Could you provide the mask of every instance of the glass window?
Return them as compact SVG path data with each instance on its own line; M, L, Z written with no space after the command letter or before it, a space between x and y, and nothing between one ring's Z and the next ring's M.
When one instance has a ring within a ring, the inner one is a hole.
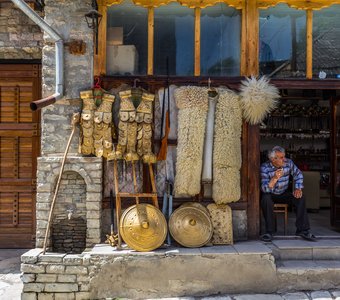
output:
M241 14L239 10L229 7L225 4L220 3L212 7L209 7L201 10L201 75L224 76L236 76L240 75L240 64L241 28Z
M154 75L163 75L167 74L166 66L167 56L169 60L169 74L171 75L192 76L194 72L194 10L183 6L177 3L171 3L168 5L155 8L154 13Z
M147 56L148 14L148 9L134 5L132 1L124 1L122 4L109 7L107 13L107 75L145 75L147 72Z
M281 4L274 7L269 8L265 10L260 10L259 31L260 31L259 50L260 73L270 75L274 77L284 78L289 77L306 77L306 12L288 7L286 4Z
M319 76L319 72L324 71L327 77L340 77L340 38L339 40L340 32L340 5L332 5L334 6L318 11L314 11L313 22L313 73L315 76Z

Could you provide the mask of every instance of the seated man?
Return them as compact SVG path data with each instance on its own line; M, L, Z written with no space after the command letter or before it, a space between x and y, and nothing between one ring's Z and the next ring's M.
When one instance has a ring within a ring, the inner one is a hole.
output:
M270 242L274 231L274 222L273 203L292 203L296 208L296 235L308 240L313 241L315 240L315 236L309 232L310 229L308 217L305 205L305 199L302 192L303 184L303 174L297 167L292 160L285 158L285 151L281 146L276 146L268 152L268 156L269 160L261 165L261 189L262 193L261 198L261 205L265 221L266 233L261 237L263 241ZM293 175L294 185L294 191L293 193L288 190L289 179L289 175Z

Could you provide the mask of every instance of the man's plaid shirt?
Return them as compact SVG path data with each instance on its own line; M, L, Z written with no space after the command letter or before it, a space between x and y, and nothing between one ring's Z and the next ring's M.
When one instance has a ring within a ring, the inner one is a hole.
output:
M261 190L266 193L271 193L279 195L283 193L288 189L289 181L289 175L292 175L295 189L303 189L303 174L293 162L292 160L285 158L283 169L283 176L278 180L273 189L270 189L268 185L271 179L274 175L277 169L279 168L275 167L269 160L261 165Z

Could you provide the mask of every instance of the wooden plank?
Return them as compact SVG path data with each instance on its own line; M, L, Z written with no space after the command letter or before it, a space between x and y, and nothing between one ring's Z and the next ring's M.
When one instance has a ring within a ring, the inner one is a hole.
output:
M1 249L12 248L12 249L17 248L33 248L34 246L34 241L29 233L24 233L22 234L18 234L12 235L14 234L8 234L0 235L0 247Z
M200 52L201 32L201 9L199 8L195 8L194 11L195 16L194 27L195 32L194 37L195 42L194 43L194 76L200 76L201 71L200 70Z
M246 12L245 8L242 9L241 29L241 47L240 66L240 73L242 76L246 76L247 72L247 21L245 16L246 16L245 12Z
M281 89L299 89L303 90L310 89L319 89L340 90L340 80L336 79L329 79L321 80L316 78L309 80L303 78L298 79L271 79L270 82L278 88ZM149 92L154 92L165 85L167 81L166 76L101 76L103 88L108 90L114 87L117 87L123 83L133 85L133 80L137 78L140 80L139 84L147 86L153 87L153 90ZM198 77L178 76L174 77L170 76L168 83L181 86L190 84L206 86L209 76L196 76ZM217 85L222 85L237 91L244 77L234 77L230 78L216 77L210 77L213 82Z
M313 75L313 56L312 58L313 52L313 12L311 9L307 10L306 30L306 45L307 49L306 54L306 78L308 79L312 79Z
M37 71L13 71L1 70L1 77L4 78L4 77L11 78L16 78L18 77L23 78L27 78L38 77L39 76L39 72Z
M147 75L153 75L154 69L154 9L153 7L149 7L148 10L148 52L147 71Z

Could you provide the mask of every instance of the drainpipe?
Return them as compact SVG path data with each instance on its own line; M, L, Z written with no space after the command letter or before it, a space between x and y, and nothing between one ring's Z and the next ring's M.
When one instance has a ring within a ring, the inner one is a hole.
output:
M63 68L64 70L64 59L63 55L64 49L64 44L61 36L47 23L32 9L22 0L11 0L14 4L45 32L54 40L55 44L55 53L56 75L56 85L54 94L42 99L30 102L30 107L33 111L37 110L54 103L63 97L64 81Z

